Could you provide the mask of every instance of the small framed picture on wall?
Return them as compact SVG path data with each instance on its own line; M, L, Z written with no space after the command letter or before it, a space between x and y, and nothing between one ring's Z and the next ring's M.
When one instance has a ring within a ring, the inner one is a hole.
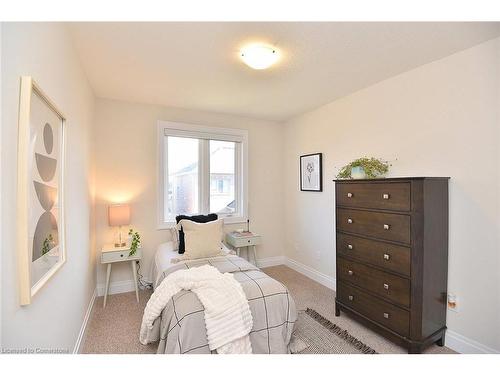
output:
M300 156L300 190L305 191L322 192L322 153L316 153L314 154L309 154Z

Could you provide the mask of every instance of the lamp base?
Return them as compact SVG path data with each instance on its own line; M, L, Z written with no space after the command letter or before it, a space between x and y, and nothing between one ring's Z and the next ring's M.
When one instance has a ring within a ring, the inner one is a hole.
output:
M125 247L126 245L126 241L123 241L122 236L121 230L122 226L119 226L118 236L115 237L115 241L114 246L117 247Z

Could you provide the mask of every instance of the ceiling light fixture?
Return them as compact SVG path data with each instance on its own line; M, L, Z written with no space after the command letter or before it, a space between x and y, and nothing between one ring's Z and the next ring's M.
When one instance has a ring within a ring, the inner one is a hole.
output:
M241 51L241 57L244 63L250 67L254 69L260 70L268 68L272 65L277 61L279 57L278 53L276 49L272 47L263 45L250 45L245 47Z

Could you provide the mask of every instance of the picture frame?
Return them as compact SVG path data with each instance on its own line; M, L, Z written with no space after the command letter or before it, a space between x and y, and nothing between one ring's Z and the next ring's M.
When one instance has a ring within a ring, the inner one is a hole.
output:
M37 293L66 262L64 188L65 154L65 134L66 120L62 113L30 76L22 76L20 84L18 130L18 151L17 198L17 235L16 233L19 283L19 305L28 305Z
M322 153L315 153L311 154L301 155L299 164L300 166L300 191L318 192L322 192L322 178L323 180L322 171Z

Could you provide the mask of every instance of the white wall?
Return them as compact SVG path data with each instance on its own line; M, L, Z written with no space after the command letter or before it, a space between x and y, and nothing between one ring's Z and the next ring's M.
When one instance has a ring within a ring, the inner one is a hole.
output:
M90 149L94 97L69 38L65 24L8 23L3 25L2 36L2 134L1 138L2 200L2 289L2 347L6 349L19 348L48 348L72 351L78 336L87 307L95 289L95 257L90 240L91 228ZM66 194L66 230L67 262L37 294L30 305L21 308L18 303L16 250L15 237L17 153L17 124L20 75L31 75L67 117Z
M2 91L1 89L2 85L2 38L3 24L4 23L0 22L0 146L2 143L2 132L1 130L3 126L2 116L3 112ZM3 181L2 166L2 161L1 148L0 150L0 212L2 212L2 202L3 192L2 185ZM2 346L2 294L0 290L0 349ZM2 241L0 241L0 280L2 280L2 271L3 257L2 259L3 250ZM2 226L0 221L0 240L2 237Z
M500 39L496 39L384 81L286 122L284 153L285 157L285 221L286 255L291 258L330 276L335 277L334 206L334 185L332 181L339 168L357 157L372 156L394 161L389 176L450 176L449 195L449 291L458 295L459 313L448 312L447 324L450 330L500 352L500 229L500 156L499 95ZM298 156L314 152L324 152L324 193L300 192L298 188Z
M112 243L115 228L109 228L107 218L107 205L113 202L129 202L131 206L131 226L140 232L143 243L143 260L141 265L144 276L148 276L153 255L158 245L171 237L167 230L157 230L157 173L158 167L157 144L157 120L167 120L212 126L247 129L249 134L249 209L251 230L263 235L263 245L258 247L258 258L264 258L284 255L282 215L283 211L282 152L283 134L282 127L273 122L256 120L234 116L109 100L98 99L96 106L95 139L96 177L96 243L98 247L105 243ZM128 280L132 278L129 264L113 265L111 280L112 286ZM98 285L105 283L105 266L98 266ZM232 230L246 225L229 225L225 230ZM113 286L111 290L125 290L131 287L130 283L122 289Z

